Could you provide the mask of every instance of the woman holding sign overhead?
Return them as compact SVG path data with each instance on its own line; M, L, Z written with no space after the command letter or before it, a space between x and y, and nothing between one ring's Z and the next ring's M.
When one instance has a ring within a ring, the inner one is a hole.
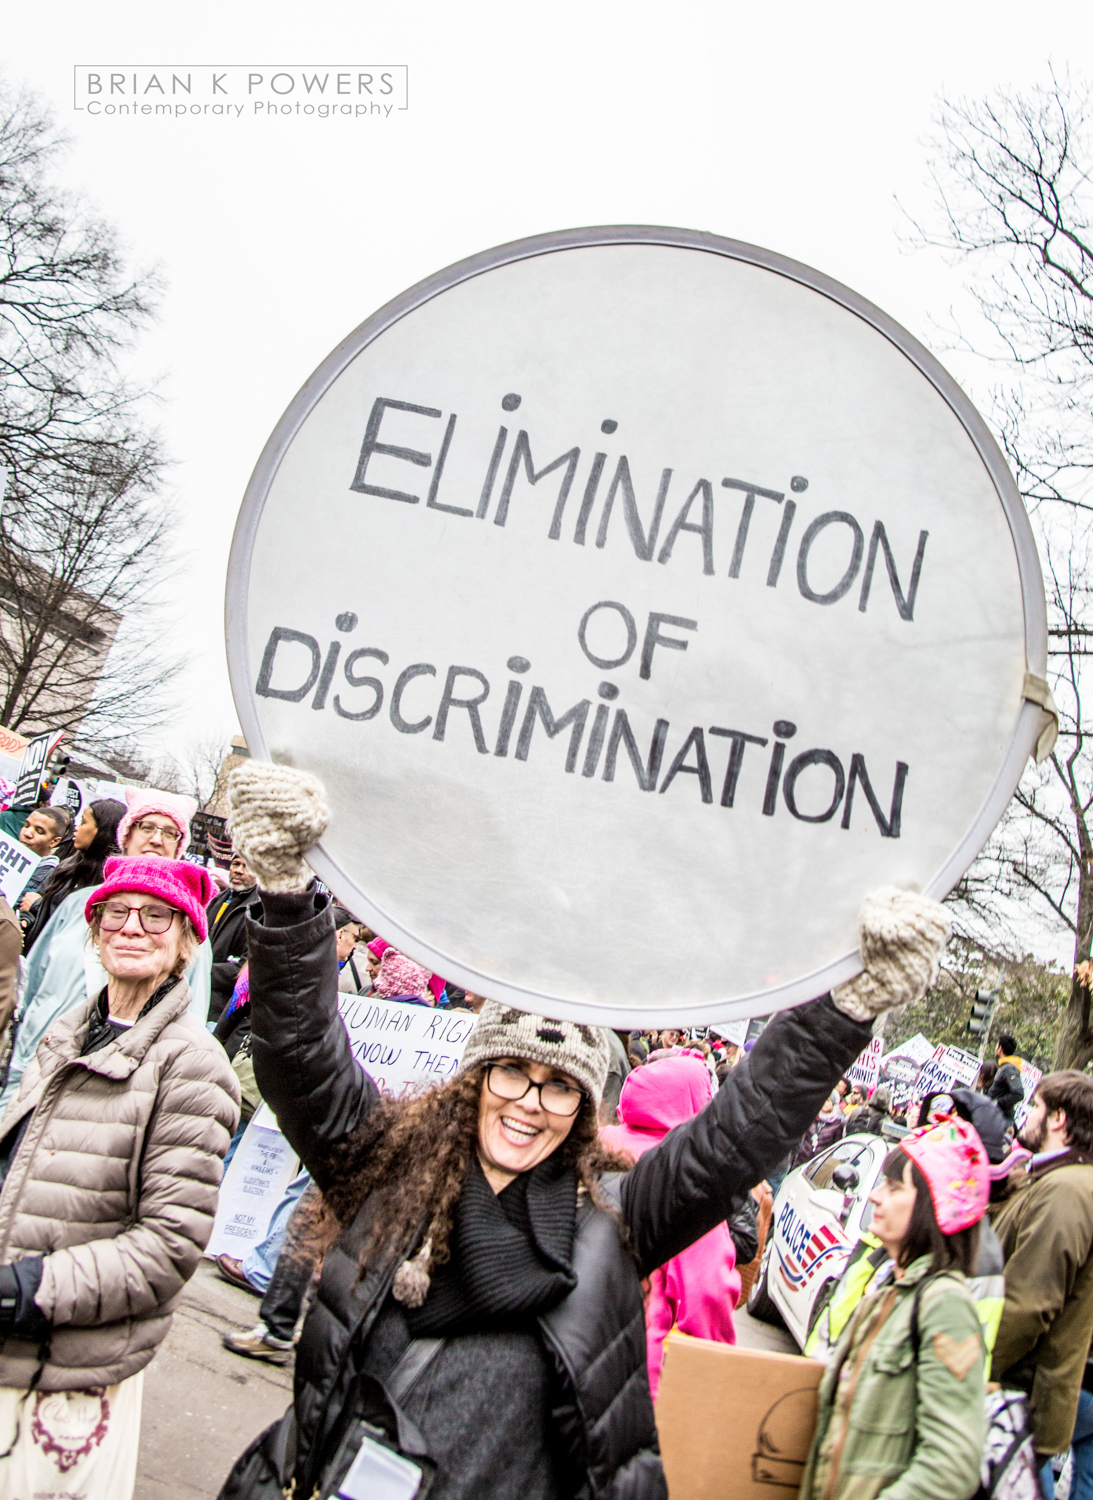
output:
M890 891L867 903L862 925L867 971L835 994L776 1016L709 1105L631 1165L601 1146L596 1118L610 1056L599 1028L522 1013L488 1001L477 1018L456 1078L426 1093L400 1099L385 1098L354 1060L337 1008L337 962L328 898L317 893L302 855L322 835L328 816L320 783L288 768L250 761L231 777L233 835L259 880L264 920L250 925L253 1055L261 1091L326 1198L331 1243L297 1351L295 1407L247 1449L223 1487L224 1500L274 1500L283 1493L364 1500L383 1482L408 1500L428 1478L430 1500L554 1500L576 1495L663 1500L666 1494L649 1391L641 1278L709 1232L792 1146L847 1066L868 1043L872 1017L926 989L949 929L940 907L917 896Z

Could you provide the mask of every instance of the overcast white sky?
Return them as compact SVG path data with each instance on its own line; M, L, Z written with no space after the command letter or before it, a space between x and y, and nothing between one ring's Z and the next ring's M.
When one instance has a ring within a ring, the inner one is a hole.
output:
M548 6L403 0L399 4L193 3L183 6L55 0L48 6L6 9L6 73L44 95L74 139L66 177L119 225L137 263L159 263L169 286L160 321L141 346L140 368L163 374L162 426L175 463L170 500L182 514L181 638L190 658L172 743L236 729L224 658L222 612L225 566L237 509L253 464L285 405L325 354L381 303L434 270L492 244L559 227L621 222L681 225L759 243L815 266L862 292L937 349L929 324L960 298L960 276L933 257L902 250L894 194L912 208L926 204L924 143L938 91L978 96L997 85L1023 86L1045 79L1048 62L1079 71L1091 54L1093 11L1087 0L1063 0L1042 12L1008 1L887 7L863 4L609 3L555 0ZM407 64L410 107L385 119L96 119L72 108L75 65L177 64ZM374 563L364 529L330 544L356 550L363 573Z

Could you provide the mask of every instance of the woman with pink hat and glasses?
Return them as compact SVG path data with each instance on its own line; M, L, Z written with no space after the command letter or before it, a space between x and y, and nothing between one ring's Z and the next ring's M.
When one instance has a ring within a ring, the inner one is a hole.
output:
M99 991L107 978L87 944L83 910L87 884L70 892L56 907L37 936L27 967L25 994L19 1010L12 1052L0 1092L0 1109L11 1100L44 1035L54 1020ZM180 860L190 842L190 819L198 806L192 797L127 787L125 812L116 825L113 841L124 856ZM206 937L193 952L186 975L194 1018L206 1022L210 1000L211 950ZM96 821L91 807L86 809L75 833L76 848L83 849L96 838ZM95 803L93 807L116 806L116 803Z
M891 1152L870 1199L875 1208L870 1230L882 1243L895 1264L895 1280L864 1299L831 1354L819 1391L818 1421L798 1500L968 1500L978 1488L986 1433L985 1396L986 1353L976 1306L964 1282L975 1264L980 1222L987 1207L990 1183L988 1158L974 1127L954 1115L912 1133Z
M207 934L206 906L213 893L211 878L198 865L146 856L108 858L99 888L82 892L85 936L102 963L103 987L51 1024L0 1122L0 1494L62 1500L126 1500L133 1492L140 1425L143 1372L167 1332L178 1296L196 1268L213 1226L223 1158L239 1115L239 1088L222 1049L192 1015L185 971Z

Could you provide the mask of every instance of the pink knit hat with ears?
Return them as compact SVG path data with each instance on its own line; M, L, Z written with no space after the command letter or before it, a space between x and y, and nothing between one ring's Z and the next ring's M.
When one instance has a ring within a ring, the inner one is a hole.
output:
M990 1189L989 1161L979 1136L971 1124L956 1116L952 1116L911 1133L900 1142L900 1147L919 1168L927 1182L939 1228L945 1234L953 1234L978 1222L986 1211Z
M392 947L388 947L382 957L375 983L375 993L379 998L388 999L399 996L412 996L423 999L430 993L429 988L430 971L412 960Z
M197 810L198 803L193 797L145 789L126 787L125 793L128 810L118 825L116 839L120 848L124 849L124 844L132 823L150 815L159 815L169 818L181 832L181 841L172 854L180 858L190 843L190 820Z
M203 867L182 861L164 859L157 856L113 856L105 862L103 883L90 893L85 904L85 918L90 923L96 906L116 895L141 894L154 897L184 913L189 918L201 942L206 940L208 929L205 908L216 892L215 885Z

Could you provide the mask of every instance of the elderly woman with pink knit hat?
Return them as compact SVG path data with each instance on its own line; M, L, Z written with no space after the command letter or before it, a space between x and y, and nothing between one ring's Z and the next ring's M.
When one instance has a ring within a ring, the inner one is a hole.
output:
M975 1304L964 1281L974 1268L981 1220L987 1207L990 1184L988 1156L973 1126L953 1115L911 1133L891 1152L870 1199L875 1209L870 1228L895 1263L895 1279L863 1299L831 1354L819 1391L818 1421L798 1500L922 1500L967 1500L978 1488L986 1432L985 1393L986 1350Z
M185 972L207 931L205 909L213 884L201 867L152 855L108 859L101 886L82 895L85 926L105 974L102 989L52 1024L0 1121L0 1494L81 1500L127 1500L133 1491L140 1426L142 1372L170 1327L172 1308L205 1249L214 1219L223 1158L239 1115L239 1089L222 1050L193 1015Z
M57 1018L100 991L106 977L87 941L83 911L87 884L62 899L36 937L28 960L25 990L17 1018L13 1047L0 1097L0 1109L9 1102L49 1026ZM116 845L126 857L154 857L179 860L190 842L189 821L197 807L191 797L127 787L125 812L116 826ZM187 976L194 1016L203 1023L207 1020L210 998L211 950L205 938L192 954ZM78 845L85 832L94 840L95 829L84 830L93 809L86 809L75 836Z

